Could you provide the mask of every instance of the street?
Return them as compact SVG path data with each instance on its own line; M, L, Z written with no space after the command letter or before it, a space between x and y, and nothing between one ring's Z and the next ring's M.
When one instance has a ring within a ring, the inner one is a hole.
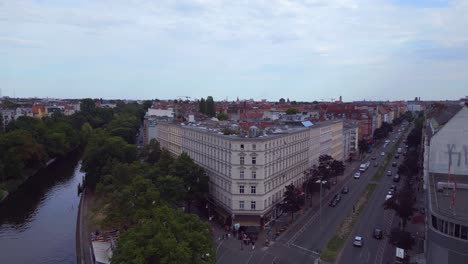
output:
M245 246L242 251L240 242L234 247L232 241L220 241L217 247L218 263L274 263L313 263L317 259L331 237L335 234L336 230L345 217L352 211L353 207L361 196L365 188L379 168L372 165L378 161L380 166L388 153L395 143L391 142L384 149L380 146L375 148L368 158L371 164L367 171L362 173L360 179L355 179L351 176L359 170L359 163L354 163L351 168L347 168L343 181L338 183L333 191L323 191L322 214L320 218L319 207L315 206L307 212L281 236L269 247L259 244L255 250ZM392 183L393 177L383 176L356 226L355 230L350 236L349 242L342 253L341 263L372 263L380 249L382 258L387 250L379 248L381 244L386 244L385 239L374 244L375 240L371 239L374 226L383 228L392 224L393 211L384 211L382 206L387 191ZM335 194L340 192L343 186L349 186L349 194L342 194L342 199L336 207L331 207L327 204ZM364 239L364 248L352 248L352 239L355 234L363 235ZM395 175L398 167L390 167ZM385 156L380 155L381 151L385 151ZM313 199L319 199L317 194ZM375 157L376 161L369 158ZM368 160L364 160L360 163L364 163ZM399 161L404 160L401 156ZM392 134L391 138L396 137Z
M372 263L379 264L395 258L395 246L388 244L388 236L391 230L397 223L398 219L393 210L384 210L383 205L387 193L390 189L390 185L395 185L399 188L401 181L398 183L393 182L393 177L384 175L373 194L370 198L365 209L361 215L343 250L339 259L339 263ZM363 236L364 246L359 248L353 246L352 241L355 236ZM398 161L397 167L388 166L387 170L391 170L393 175L397 175L398 165L405 159L401 155L399 159L392 159L392 161ZM373 237L373 232L375 228L383 230L384 234L382 239L378 240ZM399 145L403 150L405 144ZM406 138L406 133L403 137Z

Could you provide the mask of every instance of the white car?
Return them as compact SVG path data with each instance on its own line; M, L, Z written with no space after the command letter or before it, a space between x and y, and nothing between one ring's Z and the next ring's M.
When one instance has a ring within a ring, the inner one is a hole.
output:
M393 197L393 195L387 194L385 200L387 200Z
M358 247L362 247L363 245L363 238L359 236L356 236L353 242L353 245Z
M360 172L356 172L353 177L356 179L359 179L361 174Z
M380 156L381 154L381 156L385 156L385 152L381 152Z

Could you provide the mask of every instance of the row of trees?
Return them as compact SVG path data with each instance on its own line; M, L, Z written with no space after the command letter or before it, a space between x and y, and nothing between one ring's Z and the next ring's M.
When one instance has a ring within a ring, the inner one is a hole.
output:
M396 193L393 197L385 201L384 205L384 209L389 210L394 210L396 214L401 220L399 227L392 230L390 236L389 242L403 249L411 249L415 242L415 241L410 232L406 231L407 222L410 220L416 210L415 205L419 179L418 177L421 169L420 158L421 153L420 149L424 117L422 113L421 113L415 122L415 126L406 139L408 146L404 161L398 168L398 173L403 180L403 186Z
M120 237L112 259L112 263L215 263L216 258L212 243L209 225L198 220L196 216L188 214L178 208L185 208L190 214L192 203L205 203L208 192L208 178L202 168L196 165L185 152L174 159L167 150L161 149L157 141L153 140L139 152L133 143L139 118L139 111L127 111L118 111L107 127L91 129L83 159L82 168L86 173L86 183L89 188L94 189L102 207L99 208L101 217L98 221L99 225L125 230Z
M302 188L307 194L311 194L317 190L316 184L314 184L317 179L321 179L323 181L327 181L326 188L330 189L330 181L336 181L336 178L344 173L345 169L344 162L333 159L330 155L321 155L319 158L319 166L313 166L310 171L305 173L307 178L307 179L303 184ZM298 211L304 203L304 193L297 187L292 184L287 186L284 195L284 202L280 205L284 211L290 212L293 218L294 213Z
M199 104L199 112L207 115L210 117L214 117L216 114L216 109L214 100L212 96L208 96L206 100L203 98L200 99Z
M390 124L386 122L383 122L381 127L374 130L374 133L373 138L376 140L380 140L386 138L393 130L393 126Z

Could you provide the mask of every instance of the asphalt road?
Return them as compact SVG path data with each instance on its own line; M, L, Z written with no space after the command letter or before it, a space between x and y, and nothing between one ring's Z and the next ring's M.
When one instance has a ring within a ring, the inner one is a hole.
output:
M340 256L338 263L364 263L379 264L394 260L395 254L395 247L388 243L388 236L392 227L397 224L398 219L393 210L383 210L383 204L388 191L391 185L396 185L400 189L401 181L398 183L393 182L393 177L384 176L378 184L367 204L365 209L358 220L353 231L350 236ZM355 236L363 236L364 246L360 248L352 246L352 243ZM384 236L382 240L373 239L373 232L374 228L378 228L384 231ZM391 163L387 169L392 171L392 175L396 175L398 166L403 161L404 156L400 155L399 159L392 159L398 162L397 167L392 167ZM404 149L403 142L400 147ZM394 139L395 135L391 137Z

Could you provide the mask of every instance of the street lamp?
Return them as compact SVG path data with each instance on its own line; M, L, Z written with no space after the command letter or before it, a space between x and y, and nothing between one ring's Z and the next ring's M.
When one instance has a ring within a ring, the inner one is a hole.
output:
M304 210L308 209L307 208L307 194L308 186L310 182L311 179L310 178L311 173L309 169L309 173L306 169L306 171L304 171L304 175L306 176L306 182L307 182L304 189L305 189L304 192L305 196L304 194Z
M320 184L320 211L319 215L320 219L320 228L322 228L322 185L328 182L326 181L325 181L320 178L320 179L315 182Z

